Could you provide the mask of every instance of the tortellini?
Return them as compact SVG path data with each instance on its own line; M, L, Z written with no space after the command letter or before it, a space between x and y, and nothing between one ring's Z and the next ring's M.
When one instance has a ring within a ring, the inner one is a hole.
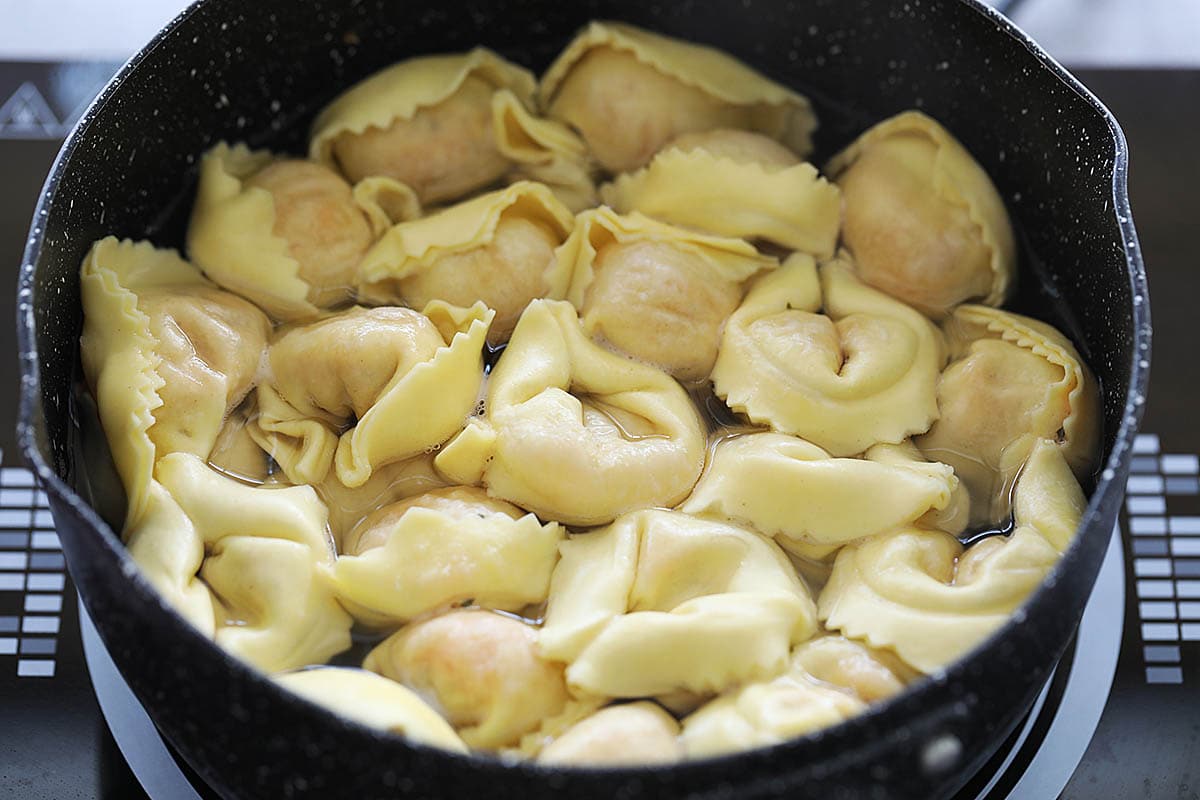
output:
M768 682L751 683L712 701L684 719L680 739L687 756L692 759L772 745L839 723L864 711L867 705L852 695L791 674L787 674Z
M596 160L610 172L622 172L643 167L662 146L680 134L722 128L752 129L778 140L802 157L809 152L816 119L806 98L768 79L725 53L618 23L592 22L561 54L542 77L539 93L550 117L564 121L579 130Z
M350 534L370 514L393 503L446 487L446 482L434 468L434 453L423 453L405 460L391 463L373 470L370 478L360 486L349 488L342 484L335 470L329 470L324 480L313 486L329 511L329 526L339 553L347 551L344 544Z
M761 134L735 129L716 129L707 131L683 134L673 139L660 151L659 155L671 150L687 152L701 151L715 158L731 160L736 163L757 164L765 168L788 168L802 163L800 158L785 146L770 138Z
M782 547L810 556L823 556L845 543L899 528L915 521L927 513L947 508L959 482L949 466L912 458L881 462L873 457L874 449L867 451L865 459L835 458L809 441L782 434L765 432L736 435L719 441L713 448L706 471L681 510L691 514L715 516L750 526L767 536L775 536Z
M271 327L260 310L236 296L213 287L198 271L171 251L156 250L146 243L119 242L111 237L96 243L85 261L83 272L85 301L92 316L82 342L85 370L105 398L100 401L102 415L110 404L122 409L131 402L138 404L139 425L148 411L154 419L144 430L155 448L164 452L182 451L208 458L226 418L252 388ZM107 376L116 381L145 382L140 390L117 401L112 395L122 390L120 386L100 386ZM124 478L134 456L117 447L114 456ZM105 426L125 426L127 418L119 421L110 413ZM109 337L137 331L135 336L122 343ZM119 325L100 315L105 311L120 315ZM143 454L138 472L148 469L150 456Z
M811 256L795 253L778 269L757 280L725 326L712 378L716 393L753 422L808 439L835 456L855 455L880 442L897 444L910 435L926 431L939 414L935 395L938 375L945 361L945 345L939 331L918 312L857 280L844 257L823 264L818 270Z
M652 702L641 701L632 703L609 706L576 723L543 749L536 759L541 763L551 765L608 766L662 764L675 762L682 758L683 752L678 740L679 724L671 715Z
M532 116L535 82L530 72L506 61L484 47L465 53L412 58L376 73L340 95L316 118L310 143L310 156L321 163L337 166L352 182L373 176L388 176L412 188L423 205L454 200L510 176L541 180L557 190L573 209L590 205L594 191L586 164L586 147L562 124Z
M1014 488L1015 531L1008 537L989 537L965 549L953 536L940 532L913 528L886 534L844 548L838 553L832 575L819 596L819 615L829 628L877 647L893 649L906 663L923 672L938 670L971 650L1010 618L1011 613L1037 588L1070 543L1087 503L1058 446L1051 440L1037 442Z
M142 510L126 522L121 534L130 555L148 581L171 607L205 636L212 637L218 625L218 604L210 589L197 575L205 556L204 542L187 516L171 496L168 490L156 481L150 480L142 491Z
M440 444L462 429L476 405L483 376L482 347L494 312L480 304L464 310L435 300L421 313L400 307L353 309L285 332L270 347L267 366L268 376L258 388L257 438L294 483L321 483L332 464L342 485L352 488L363 485L377 467L409 458Z
M973 300L996 306L1004 302L1016 274L1016 251L1014 235L1004 204L989 177L955 138L933 119L917 111L907 111L873 126L829 164L828 172L842 189L845 217L842 239L853 255L858 273L864 281L939 319L958 304Z
M163 404L154 411L156 424L147 431L160 452L190 452L205 458L211 453L226 418L252 388L269 333L269 322L257 308L234 295L214 288L198 286L149 289L140 292L138 306L148 316L150 332L158 342L155 353L162 359L157 371L163 382L157 393Z
M490 495L511 501L545 518L573 525L601 525L636 507L671 506L685 498L701 472L705 455L704 425L684 390L664 372L608 352L587 339L569 302L536 300L527 307L500 362L489 377L484 416L475 419L439 453L434 463L444 475L463 484L484 483Z
M330 573L339 599L364 623L380 626L410 620L422 614L468 600L489 608L516 611L546 599L564 530L555 521L543 525L531 514L524 514L513 505L490 498L480 489L457 487L432 491L385 507L368 517L345 538L342 551Z
M1049 325L1017 314L983 306L964 305L944 324L953 360L941 376L937 390L940 418L928 432L915 440L925 454L951 465L969 489L972 499L972 521L977 524L1000 524L1008 516L1010 488L1036 441L1049 438L1058 442L1065 459L1081 482L1093 471L1099 434L1099 390L1095 379L1069 341Z
M407 187L379 177L352 188L336 172L320 164L292 159L278 159L266 152L220 143L205 155L201 164L199 186L187 234L188 254L215 283L250 300L281 321L315 318L321 309L347 304L352 299L359 262L379 234L396 218L407 218L419 214L418 202Z
M831 161L825 178L808 162L816 120L807 100L728 55L618 23L590 23L540 77L486 49L407 59L347 89L316 116L306 160L221 142L204 154L186 240L188 256L110 237L94 244L81 268L83 365L126 497L122 535L147 581L198 631L296 694L370 727L458 753L479 751L559 768L668 764L784 741L846 720L960 657L1005 623L1058 562L1076 533L1099 443L1099 385L1065 337L1047 324L994 308L1010 295L1016 267L1014 235L997 189L959 142L929 117L908 111L873 127ZM119 492L100 511L120 517Z
M536 652L536 629L516 619L478 608L452 612L407 626L378 645L367 658L363 667L406 685L428 700L457 728L464 741L472 747L494 749L515 744L524 734L536 729L543 719L561 713L569 700L562 665L546 661Z
M109 237L93 244L81 267L81 292L85 315L80 347L84 373L96 398L101 423L108 438L113 460L126 494L126 510L122 533L133 558L151 582L196 629L211 636L217 623L213 597L197 574L204 557L204 542L183 510L153 475L160 447L174 446L207 458L230 407L248 387L245 364L257 361L265 335L265 317L234 296L214 290L198 271L172 251ZM149 313L141 307L142 296L158 297Z
M292 692L339 715L370 727L401 735L409 740L460 753L467 753L467 747L444 719L418 696L403 686L364 670L330 667L284 673L274 676L275 681Z
M218 619L214 639L227 650L269 673L324 661L349 647L351 619L335 598L320 569L333 564L334 550L326 529L326 510L310 486L280 488L252 487L220 475L191 454L173 453L159 459L155 476L177 502L209 552L199 573L214 593L226 618Z
M813 602L781 550L770 540L731 525L693 518L678 512L644 510L625 515L605 529L572 536L561 547L562 559L554 574L545 621L540 634L540 648L546 657L567 662L567 682L576 692L611 697L645 697L683 689L700 693L719 691L735 683L776 674L782 669L791 645L809 638L816 631Z
M792 653L787 672L773 680L749 684L735 689L711 701L684 719L680 741L689 759L774 744L838 723L866 710L867 704L897 694L916 674L896 659L841 636L821 636L798 645Z
M596 339L628 355L661 368L682 381L696 381L706 378L716 358L722 325L741 301L741 284L754 275L777 266L775 259L760 254L744 240L709 236L660 223L638 213L622 216L604 206L578 215L574 232L558 254L571 278L567 297L580 311L585 332Z
M804 162L782 167L753 157L762 147L740 145L705 145L704 140L688 151L676 143L659 152L645 169L622 175L600 189L603 200L621 214L636 211L667 222L725 236L761 239L822 258L833 257L838 235L841 211L840 193L837 186L820 177L815 167ZM688 137L683 137L684 145L690 147Z
M504 190L486 194L424 218L400 224L386 233L367 255L362 265L360 298L369 303L401 302L418 309L437 299L465 307L480 300L497 313L487 337L493 343L507 341L523 309L537 297L564 298L568 283L555 252L571 231L575 218L542 183L520 182Z
M892 653L873 649L860 642L837 635L826 635L814 638L797 646L791 655L792 670L819 682L848 691L868 704L900 693L906 685L919 677L919 673L906 665Z

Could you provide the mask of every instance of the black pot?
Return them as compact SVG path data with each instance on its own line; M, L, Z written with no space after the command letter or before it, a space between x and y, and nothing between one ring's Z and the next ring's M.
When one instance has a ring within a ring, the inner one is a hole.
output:
M682 0L678 2L426 0L311 0L302 7L291 0L204 0L180 16L114 78L65 143L40 199L20 279L18 316L22 373L19 441L46 489L73 579L116 664L164 734L196 771L228 798L438 796L533 797L941 797L952 793L992 753L1031 701L1075 629L1114 526L1147 383L1150 333L1146 280L1127 201L1125 140L1113 117L1089 92L1007 21L974 0ZM970 656L844 725L772 748L669 768L565 771L452 755L348 723L286 693L191 629L145 582L117 536L96 510L122 502L110 468L80 458L78 421L87 409L78 401L79 263L92 241L109 233L180 246L199 155L217 139L247 139L252 145L301 152L311 115L342 88L401 57L484 44L536 70L544 68L577 28L592 18L616 18L724 49L813 98L820 117L818 163L876 120L914 106L946 123L991 174L1010 207L1023 247L1018 309L1053 321L1068 331L1101 380L1104 394L1104 458L1077 541L1021 612Z

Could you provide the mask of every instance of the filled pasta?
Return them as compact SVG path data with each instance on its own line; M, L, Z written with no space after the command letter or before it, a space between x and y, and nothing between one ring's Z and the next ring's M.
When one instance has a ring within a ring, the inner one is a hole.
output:
M467 748L448 723L414 693L403 686L365 670L331 667L281 673L273 678L276 682L290 691L343 717L373 728L401 735L411 741L465 754Z
M1050 325L1017 314L984 306L963 305L944 324L953 361L939 378L937 393L940 417L928 432L914 439L925 454L951 465L971 493L971 522L984 525L1001 524L1009 516L1011 486L1037 441L1048 438L1057 442L1077 479L1083 481L1094 469L1099 437L1099 390L1095 378L1069 341Z
M400 62L365 79L336 98L317 116L310 140L310 158L337 168L353 182L377 175L392 178L412 188L423 205L453 201L508 177L540 180L561 191L565 201L574 208L586 207L594 194L584 144L562 124L533 116L535 84L532 74L485 48L476 48L466 53L425 56Z
M771 680L752 683L736 688L709 702L683 719L680 741L689 759L777 744L800 735L839 723L866 710L867 704L896 694L917 674L897 659L840 636L821 636L798 645L793 652L785 673Z
M207 459L227 417L254 386L257 370L271 326L260 310L236 296L212 286L197 270L171 251L156 250L147 243L119 242L111 237L95 244L84 264L84 302L94 309L90 326L85 328L82 347L85 369L99 392L102 378L134 381L133 370L146 382L142 390L112 403L122 408L133 401L144 407L138 415L149 413L153 420L144 430L156 452L188 452ZM133 454L114 453L119 469L130 470ZM113 339L134 327L139 334L122 343ZM154 456L143 452L138 471L145 470ZM105 426L125 425L110 416ZM117 318L100 315L102 309L121 315ZM101 414L109 403L101 400Z
M566 296L580 312L584 330L594 339L632 357L658 367L684 382L706 379L716 358L722 325L741 300L742 284L755 274L777 267L776 259L760 254L743 239L709 236L658 222L638 213L622 216L603 206L577 216L575 231L559 251L564 274L571 276Z
M690 514L728 519L773 537L786 549L811 557L823 557L847 542L862 539L913 523L929 512L948 508L959 483L950 466L928 462L919 457L880 462L869 449L863 459L834 458L817 446L800 438L769 432L735 435L715 443L705 472L681 510ZM863 495L873 498L870 503L860 502Z
M373 470L370 478L359 486L351 488L344 485L338 477L336 470L329 470L323 481L313 487L328 509L330 530L338 552L346 552L345 543L350 535L370 514L393 503L446 487L446 482L434 468L433 453L422 453L409 459L393 462Z
M864 711L867 705L851 695L789 673L768 682L751 683L706 704L683 721L680 740L687 757L694 759L772 745L839 723Z
M724 328L712 379L716 393L734 410L746 415L753 422L805 438L835 456L855 455L878 443L899 443L912 434L925 432L937 417L936 386L946 355L941 332L917 311L858 281L844 256L817 266L811 256L793 253L779 270L767 274L755 282Z
M791 645L809 638L816 631L813 602L782 552L771 540L728 524L697 519L678 512L646 510L626 514L607 528L570 537L562 546L562 559L555 571L539 643L544 656L567 663L567 684L576 692L609 697L645 697L682 689L701 693L719 691L735 683L776 674L782 669Z
M187 253L213 282L257 304L278 320L314 319L323 309L347 304L353 297L359 262L377 237L394 221L419 215L419 204L409 188L389 179L374 178L354 188L330 168L308 161L277 158L268 152L219 143L202 158L197 194L187 232Z
M705 446L704 426L685 391L664 372L609 352L588 340L570 303L537 299L526 308L501 359L489 376L484 415L476 418L436 456L435 465L446 477L463 484L483 484L490 495L513 502L547 519L575 525L600 525L638 507L675 505L690 492L703 466Z
M875 125L830 162L827 171L842 189L845 221L842 238L863 281L939 319L960 303L976 301L997 307L1005 301L1016 274L1016 245L1008 214L993 182L966 150L945 128L920 111L906 111Z
M536 629L525 622L480 608L454 611L408 625L378 645L366 658L363 667L407 686L432 702L470 747L496 749L517 744L522 736L537 728L543 719L561 713L569 700L562 665L544 660L536 650Z
M84 374L96 399L99 415L126 498L122 535L132 556L147 579L198 630L212 636L218 621L211 591L196 576L204 557L204 540L168 490L155 478L155 462L165 448L176 447L200 457L208 457L231 406L248 387L245 364L257 361L260 351L256 336L265 336L266 317L234 296L220 293L174 251L157 249L149 243L107 238L94 243L81 266L81 294L85 315L80 347ZM157 296L162 302L148 312L142 308L142 295ZM197 337L193 345L184 331Z
M967 653L1003 624L1044 579L1069 544L1080 521L1086 501L1059 447L1051 439L1037 442L1014 488L1015 529L1011 535L987 537L965 549L955 538L942 532L913 528L886 534L840 550L831 577L819 596L819 615L828 627L878 648L891 648L909 665L928 674Z
M361 522L343 541L343 550L330 570L332 583L339 599L359 620L377 626L406 622L420 615L469 600L487 608L514 611L545 600L564 531L556 521L544 524L512 505L489 497L478 488L457 487L436 490L385 506Z
M115 523L144 580L202 635L291 691L351 721L424 745L565 769L666 765L785 742L846 721L968 653L1004 624L1055 569L1081 521L1100 446L1100 386L1067 337L1049 324L997 308L1011 295L1018 261L1012 227L997 187L949 131L920 112L904 112L867 130L818 172L808 159L817 122L809 101L728 54L616 22L591 22L539 76L485 48L407 58L352 85L316 114L305 159L222 141L200 154L196 197L184 236L187 254L111 237L95 242L80 267L83 371L126 499L123 507L83 398L81 446L102 516Z
M539 89L541 100L551 118L562 120L579 131L602 168L614 173L640 168L666 143L680 134L722 128L752 129L778 140L800 156L808 154L816 119L806 98L768 79L725 53L619 23L592 22L572 41L543 75Z
M727 159L740 164L757 164L765 168L785 169L802 163L801 159L784 145L765 135L744 130L720 128L706 131L681 134L668 142L657 155L661 155L669 151L694 152L698 151L719 159Z
M797 646L792 653L791 670L816 681L851 692L865 702L870 703L896 695L907 685L919 677L919 673L904 663L892 653L874 649L860 642L837 635L826 635L813 638Z
M603 201L619 213L638 211L653 218L723 236L760 239L822 258L833 257L838 237L842 200L837 186L825 180L810 163L798 163L777 167L777 159L764 161L754 157L764 147L751 144L721 146L705 144L703 139L693 146L689 137L681 137L685 145L671 144L654 156L649 165L636 172L623 174L599 189Z
M523 309L536 297L564 298L568 283L555 252L571 232L575 220L569 210L542 184L522 181L505 189L480 196L418 220L403 223L389 230L364 258L360 273L360 297L366 302L378 304L400 303L420 309L436 299L465 307L481 301L497 313L487 336L493 344L507 341Z
M420 313L407 308L355 308L285 332L273 342L267 355L267 376L257 389L258 413L255 436L293 483L320 483L332 466L344 487L362 486L377 467L409 458L438 445L461 430L476 404L483 377L482 349L494 312L479 303L465 310L436 300Z
M189 520L208 553L199 573L221 604L214 639L227 650L269 673L325 661L350 646L351 617L340 606L320 569L333 563L334 549L326 528L326 510L310 486L279 488L253 487L221 475L190 454L174 453L161 458L155 474Z
M672 763L681 759L683 752L678 740L679 725L674 718L660 707L649 701L608 706L570 727L541 751L537 758L540 763L559 766L616 766Z

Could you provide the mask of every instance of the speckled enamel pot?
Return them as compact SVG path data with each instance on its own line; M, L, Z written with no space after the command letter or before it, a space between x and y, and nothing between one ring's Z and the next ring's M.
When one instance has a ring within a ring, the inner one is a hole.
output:
M20 442L47 489L72 576L113 658L162 731L188 762L224 796L246 798L317 797L660 798L682 796L743 798L944 797L961 785L1011 729L1069 640L1094 581L1117 514L1147 380L1150 334L1146 281L1126 197L1125 141L1114 119L1090 93L1006 20L973 0L684 0L673 2L474 0L455 2L368 0L258 0L203 0L181 15L119 73L69 136L40 198L20 278L19 327L22 372ZM103 512L121 501L111 469L82 460L78 420L84 412L76 396L80 318L78 266L91 241L109 233L179 246L199 154L221 137L300 152L311 115L344 86L402 57L485 44L534 69L542 69L575 30L591 18L615 18L723 48L813 98L821 118L818 163L871 123L906 108L919 107L948 125L994 177L1016 220L1023 248L1019 309L1053 319L1068 330L1102 381L1105 397L1104 460L1078 540L1021 613L969 657L869 713L823 733L755 752L661 769L562 771L445 754L343 722L275 686L192 631L141 578Z

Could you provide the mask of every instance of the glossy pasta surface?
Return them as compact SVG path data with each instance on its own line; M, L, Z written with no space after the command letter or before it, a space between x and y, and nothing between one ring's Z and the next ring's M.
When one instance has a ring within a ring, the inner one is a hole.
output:
M578 33L541 77L485 48L408 58L348 88L316 116L304 158L221 141L199 157L199 179L183 252L110 237L95 243L82 264L82 363L128 502L121 535L145 576L197 631L290 690L349 720L426 745L568 768L666 764L776 744L841 723L970 652L1017 612L1072 544L1099 454L1099 385L1070 339L1051 325L1004 308L1017 272L1013 229L995 185L948 128L916 110L877 122L822 166L807 162L818 120L807 99L725 53L622 24L595 21Z

